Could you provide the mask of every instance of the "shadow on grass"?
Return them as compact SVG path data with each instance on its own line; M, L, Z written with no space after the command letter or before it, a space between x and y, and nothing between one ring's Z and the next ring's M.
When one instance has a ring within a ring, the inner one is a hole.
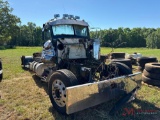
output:
M39 88L43 88L48 95L48 83L41 81L41 80L38 76L34 75L32 75L32 77L36 84Z
M72 120L102 120L106 119L113 120L159 120L160 116L160 108L157 107L153 104L149 103L149 102L138 99L137 99L133 101L124 105L118 112L116 112L114 116L110 116L109 113L109 112L115 104L116 102L116 100L114 100L98 105L87 109L70 115L63 115L59 113L52 107L49 108L49 112L51 112L53 116L56 120L65 120L63 119ZM135 106L136 104L136 108Z
M23 66L22 65L22 69L26 71L29 71L29 68L27 68ZM31 73L31 72L30 71L30 73Z

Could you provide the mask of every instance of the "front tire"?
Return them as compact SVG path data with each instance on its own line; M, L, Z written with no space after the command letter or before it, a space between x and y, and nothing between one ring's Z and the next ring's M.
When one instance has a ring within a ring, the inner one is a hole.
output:
M49 96L52 104L55 109L59 112L63 114L66 114L66 87L75 86L73 85L78 85L78 81L75 75L70 71L66 69L61 69L63 70L59 70L53 73L50 78L48 85Z
M126 65L122 63L118 62L114 62L110 63L110 64L105 66L105 68L101 74L101 78L104 79L111 79L112 78L121 76L126 75L132 74L132 69L130 68Z

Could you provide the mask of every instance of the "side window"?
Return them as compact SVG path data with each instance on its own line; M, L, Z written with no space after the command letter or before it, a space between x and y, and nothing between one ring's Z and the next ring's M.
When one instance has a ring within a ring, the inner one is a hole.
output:
M51 40L51 34L50 30L46 29L44 31L44 39L45 41L50 40Z
M83 26L76 25L74 26L75 30L75 34L79 36L88 36L87 33L87 27Z

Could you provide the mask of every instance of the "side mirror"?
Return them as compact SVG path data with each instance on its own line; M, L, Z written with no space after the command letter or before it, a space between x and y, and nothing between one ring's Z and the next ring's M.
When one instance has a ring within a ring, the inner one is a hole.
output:
M100 57L100 43L99 39L95 39L93 43L93 56L97 61Z

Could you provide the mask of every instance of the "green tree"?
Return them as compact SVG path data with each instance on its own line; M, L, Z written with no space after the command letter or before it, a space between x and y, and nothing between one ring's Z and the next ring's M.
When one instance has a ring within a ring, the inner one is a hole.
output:
M34 31L35 41L34 45L37 46L39 46L43 44L42 37L42 28L40 27L36 27Z
M155 48L160 49L160 28L157 29L157 30L148 35L148 37L146 39L146 44L148 48L150 48L154 49Z
M19 26L19 34L16 36L18 36L16 42L17 40L17 44L15 45L24 46L37 46L42 45L42 31L41 27L35 25L37 24L30 22L28 22L27 25L25 25Z
M18 31L18 29L19 29L17 24L20 23L20 18L19 18L16 16L12 14L13 8L10 7L8 2L6 1L0 0L0 45L4 45L2 44L6 43L11 40L14 35L15 37Z

